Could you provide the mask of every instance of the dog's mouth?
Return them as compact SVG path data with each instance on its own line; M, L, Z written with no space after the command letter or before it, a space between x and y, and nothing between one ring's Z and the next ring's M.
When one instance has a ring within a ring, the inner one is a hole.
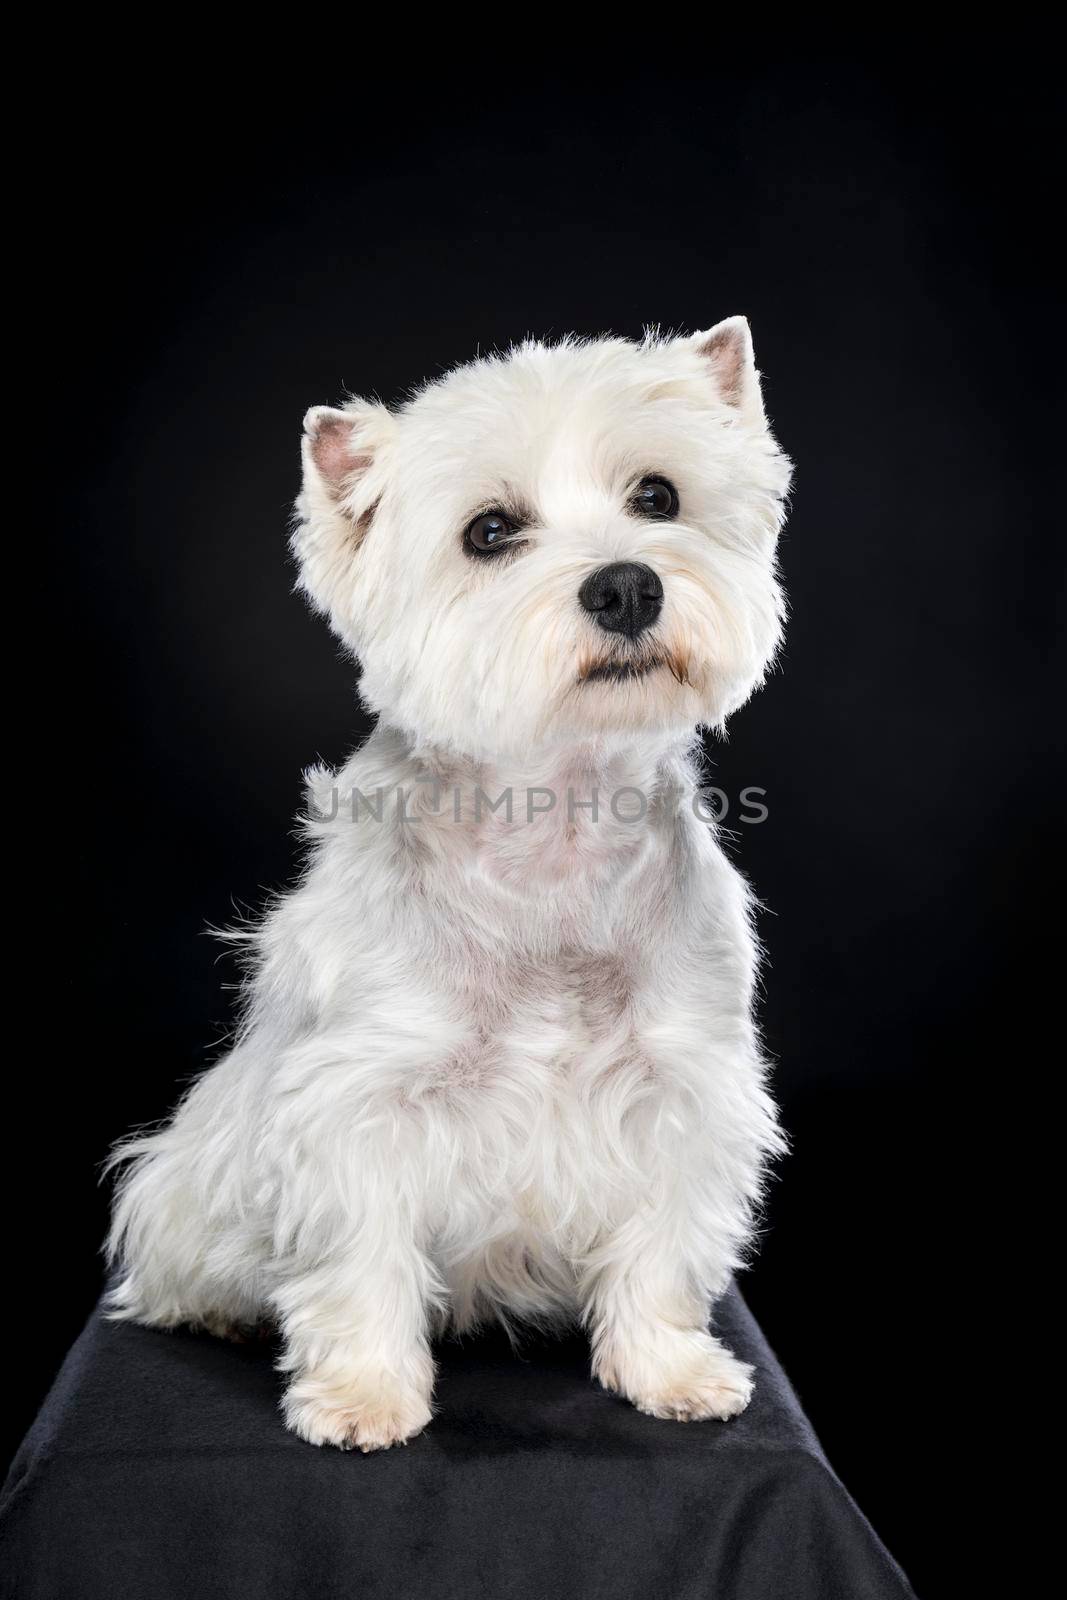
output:
M679 685L691 683L689 655L681 650L667 650L650 654L625 658L592 658L579 661L578 685L597 683L624 684L641 680L662 669L666 669Z
M645 661L620 661L612 660L595 663L578 675L582 683L600 682L621 682L642 678L666 664L661 658L655 658Z

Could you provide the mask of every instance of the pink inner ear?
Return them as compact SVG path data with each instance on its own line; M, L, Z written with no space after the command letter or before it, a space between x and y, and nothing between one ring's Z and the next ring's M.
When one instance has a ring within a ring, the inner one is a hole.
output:
M327 484L336 492L341 492L352 478L366 469L370 462L370 456L353 454L350 449L354 425L345 418L338 416L322 418L316 426L311 447L312 458L318 471Z
M743 333L736 328L726 328L716 333L701 346L701 353L711 361L723 398L732 404L737 404L742 398L744 373L746 357L746 343Z

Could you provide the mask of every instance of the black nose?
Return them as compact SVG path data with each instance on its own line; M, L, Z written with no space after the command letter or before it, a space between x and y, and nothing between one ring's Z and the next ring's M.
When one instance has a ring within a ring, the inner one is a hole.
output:
M579 591L579 600L584 609L593 616L601 628L635 639L656 620L662 607L663 587L659 576L647 565L636 563L617 563L595 570L585 581Z

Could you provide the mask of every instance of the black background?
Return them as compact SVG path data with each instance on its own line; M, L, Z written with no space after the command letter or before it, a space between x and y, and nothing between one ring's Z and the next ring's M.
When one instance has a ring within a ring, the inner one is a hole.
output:
M767 789L768 821L736 827L735 854L766 904L765 1032L794 1149L773 1189L761 1257L743 1286L842 1475L923 1594L943 1584L970 1523L962 1418L1004 1405L963 1375L1008 1267L989 1245L1000 1214L981 1122L998 1011L1010 1009L1030 852L1050 809L1034 690L1046 678L1054 598L1036 486L1051 449L1040 395L1053 281L1046 251L1049 90L1019 58L955 52L671 61L639 54L617 64L386 80L365 69L327 94L250 86L254 75L204 69L185 83L67 85L49 114L64 153L48 164L28 236L32 328L44 392L27 431L42 460L18 540L35 578L8 606L41 608L45 690L23 794L25 849L44 916L30 956L46 985L19 1090L29 1105L8 1164L23 1222L12 1241L32 1318L6 1413L18 1436L98 1291L106 1206L96 1169L114 1137L167 1111L182 1082L212 1059L232 1020L234 970L205 934L291 875L301 769L318 757L337 762L368 727L334 641L293 594L285 542L303 410L354 389L393 399L418 378L523 335L702 327L739 310L750 317L774 427L798 468L782 559L792 612L781 668L713 750L713 780L734 798L746 783ZM39 857L59 869L41 894Z

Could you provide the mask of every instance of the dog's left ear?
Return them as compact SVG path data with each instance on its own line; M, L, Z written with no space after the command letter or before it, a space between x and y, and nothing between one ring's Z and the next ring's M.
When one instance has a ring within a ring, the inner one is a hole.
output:
M707 330L691 336L688 342L693 350L706 361L722 399L752 422L766 423L759 377L755 364L751 333L747 318L733 315Z

